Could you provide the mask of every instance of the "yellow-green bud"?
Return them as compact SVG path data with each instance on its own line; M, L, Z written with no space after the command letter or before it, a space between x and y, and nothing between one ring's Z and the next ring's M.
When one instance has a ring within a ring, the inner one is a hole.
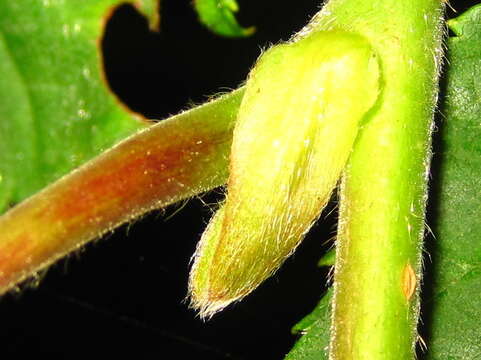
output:
M379 95L380 87L380 69L376 55L367 41L359 35L340 31L325 31L312 34L295 43L279 45L268 50L260 59L250 75L235 129L230 162L230 174L226 202L211 221L198 246L190 279L189 289L192 306L198 309L201 316L208 317L232 302L241 299L272 274L295 249L327 203L349 156L362 121L367 118Z

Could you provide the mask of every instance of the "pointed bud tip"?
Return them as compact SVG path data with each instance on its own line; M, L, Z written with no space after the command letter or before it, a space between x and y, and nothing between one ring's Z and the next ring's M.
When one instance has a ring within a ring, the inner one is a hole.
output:
M208 294L200 297L194 293L189 290L189 307L197 312L199 317L203 320L210 320L213 316L221 311L229 305L237 301L241 300L242 297L232 298L223 298L219 296L211 296Z

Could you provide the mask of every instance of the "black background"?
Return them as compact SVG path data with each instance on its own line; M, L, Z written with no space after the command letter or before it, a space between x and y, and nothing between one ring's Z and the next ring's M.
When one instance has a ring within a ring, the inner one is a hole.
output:
M326 210L321 217L322 223L312 231L293 257L289 259L278 273L242 302L234 305L207 322L200 321L184 302L190 259L200 235L211 213L205 204L219 201L219 190L203 197L150 214L133 224L127 225L53 266L40 282L39 287L4 296L0 303L0 357L21 359L34 355L46 355L50 359L101 358L131 357L137 359L155 359L203 357L210 359L247 359L280 360L286 354L296 339L289 329L315 306L327 282L327 270L317 268L316 262L328 247L335 232L335 213ZM271 0L239 1L241 9L238 19L244 25L255 25L257 29L255 36L245 39L225 39L212 34L199 24L190 2L186 0L164 0L162 12L162 30L160 34L149 32L145 20L129 6L121 6L109 21L103 45L107 76L111 87L130 108L150 118L162 119L195 103L202 103L209 95L237 87L243 80L263 47L289 38L292 33L300 29L318 9L318 0L278 1ZM460 12L473 1L454 1L451 5Z

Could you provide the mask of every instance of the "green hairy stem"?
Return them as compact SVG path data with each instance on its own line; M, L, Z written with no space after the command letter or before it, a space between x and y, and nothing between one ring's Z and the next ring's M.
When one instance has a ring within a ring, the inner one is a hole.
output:
M331 0L323 9L309 27L326 30L341 29L363 35L379 55L383 86L378 104L360 131L343 177L340 193L340 209L335 276L330 359L409 359L415 357L416 329L419 313L419 285L421 278L421 257L424 228L424 218L430 157L430 142L433 114L437 98L439 66L442 54L441 47L444 1L436 0L402 1L394 0L369 1Z

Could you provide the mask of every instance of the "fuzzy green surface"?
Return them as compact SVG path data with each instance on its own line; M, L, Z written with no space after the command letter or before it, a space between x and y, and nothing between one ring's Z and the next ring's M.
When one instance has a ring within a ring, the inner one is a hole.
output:
M199 248L194 268L196 272L209 272L208 276L194 276L190 279L207 279L204 290L193 292L194 303L198 303L201 316L208 316L248 294L273 273L295 249L327 203L351 152L360 125L378 99L381 78L377 58L369 44L360 36L341 31L319 31L295 43L274 46L264 54L251 72L234 131L227 196L224 216L215 216L213 221L223 223L208 226L218 231L208 231L201 241L206 245ZM211 242L216 244L215 251L202 251L212 249ZM200 288L194 281L192 288ZM198 299L195 294L203 294Z
M437 185L432 191L433 215L434 223L430 223L435 235L429 258L424 261L432 283L425 283L421 291L423 306L422 318L427 330L421 334L427 345L426 353L420 358L443 360L478 359L481 352L479 325L481 321L479 294L481 287L481 244L479 240L481 201L477 195L481 184L481 129L479 125L481 110L479 79L481 75L481 7L477 6L457 18L449 21L449 26L456 35L447 42L449 64L441 111L444 115L439 131L434 135L440 137L440 153L435 155L435 163L440 163L440 168L435 167L436 172L431 175ZM312 321L307 328L303 320L295 329L302 328L306 334L297 343L289 355L288 360L328 359L324 348L328 338L329 320L322 316L316 321ZM313 313L322 313L327 296Z
M0 213L6 206L20 201L135 131L148 124L121 106L109 91L103 76L101 66L100 43L104 23L111 10L122 2L118 0L83 0L81 6L77 1L57 0L28 0L18 1L0 0L0 96L2 100L0 104ZM156 0L146 0L141 3L155 15L152 11Z
M329 29L340 28L363 35L379 54L384 83L380 104L360 132L346 169L340 194L340 208L335 275L330 357L337 360L371 359L413 359L418 315L418 299L415 293L408 300L403 293L403 274L407 266L414 268L419 280L427 176L430 151L430 131L437 90L437 74L436 61L440 61L441 47L442 2L438 0L404 2L392 0L366 1L332 0L322 9L316 26Z

